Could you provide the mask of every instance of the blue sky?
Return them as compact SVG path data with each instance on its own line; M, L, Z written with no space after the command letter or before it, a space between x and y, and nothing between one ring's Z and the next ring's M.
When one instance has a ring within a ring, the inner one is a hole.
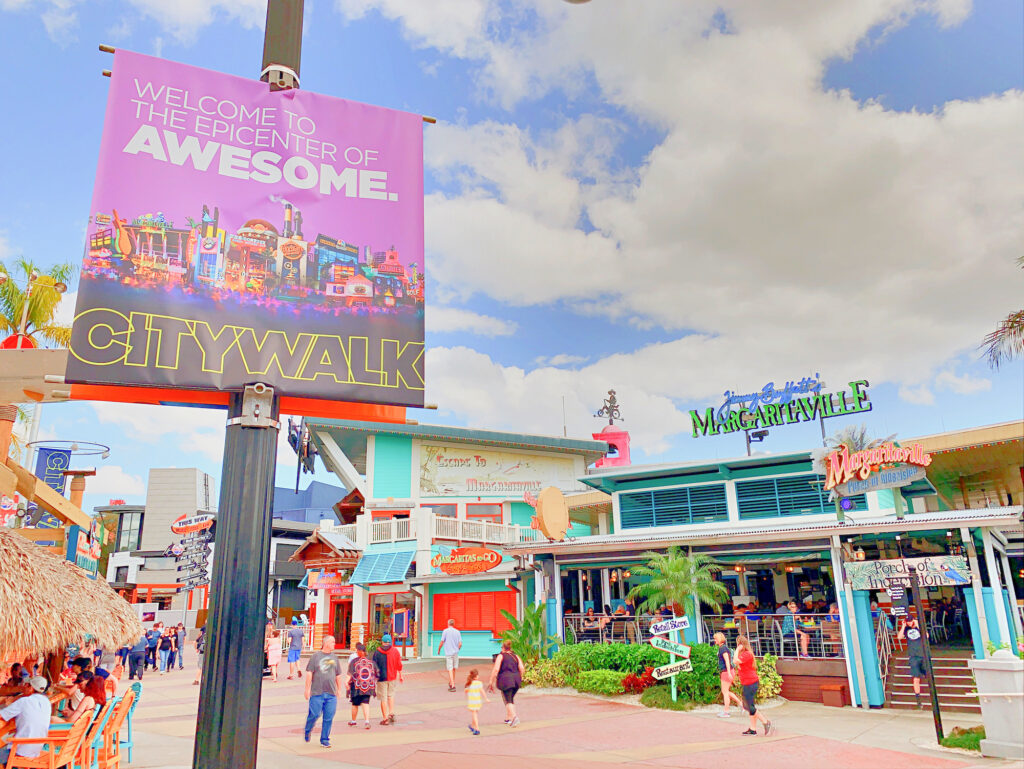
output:
M743 437L691 439L688 410L718 404L725 389L745 391L818 372L831 386L866 377L875 408L862 419L877 434L910 436L1019 418L1024 414L1024 363L993 371L979 359L978 341L1024 297L1024 273L1014 267L1024 232L1024 174L1008 158L1022 156L1022 6L1003 2L854 2L796 9L726 3L566 4L538 0L423 4L412 0L308 2L301 83L306 89L436 116L439 125L425 127L428 311L428 397L441 411L412 415L421 420L561 435L564 396L569 434L583 436L602 427L591 415L610 386L618 390L638 463L742 454ZM23 79L14 119L5 120L0 203L0 259L24 254L42 264L80 260L96 161L111 58L95 49L100 41L240 76L258 75L262 46L261 2L0 0L0 63ZM114 449L86 498L89 506L116 496L140 500L148 467L197 465L219 476L222 415L214 412L63 403L44 408L43 436L102 441ZM765 450L812 448L820 438L817 425L773 429ZM294 479L294 465L281 464L281 481Z

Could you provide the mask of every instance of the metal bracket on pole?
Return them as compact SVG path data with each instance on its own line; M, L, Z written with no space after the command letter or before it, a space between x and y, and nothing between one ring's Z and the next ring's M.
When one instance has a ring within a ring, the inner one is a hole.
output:
M261 383L247 385L244 389L241 415L227 420L227 425L239 425L243 427L280 429L280 422L273 418L273 409L274 389Z

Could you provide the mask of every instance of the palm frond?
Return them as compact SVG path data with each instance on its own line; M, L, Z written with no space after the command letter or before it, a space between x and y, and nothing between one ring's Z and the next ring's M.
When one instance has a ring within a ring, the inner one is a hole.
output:
M1004 363L1014 358L1024 355L1024 310L1019 310L1010 314L1001 322L997 328L985 337L982 346L984 350L984 355L992 369L997 369Z

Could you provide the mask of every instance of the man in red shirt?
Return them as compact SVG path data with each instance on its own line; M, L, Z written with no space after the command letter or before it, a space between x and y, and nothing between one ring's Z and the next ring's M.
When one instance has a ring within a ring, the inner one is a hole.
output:
M381 726L395 723L394 697L398 683L404 681L402 670L403 666L401 654L398 648L392 645L391 636L386 634L382 638L381 644L374 652L372 658L378 672L377 695L380 701L382 716Z

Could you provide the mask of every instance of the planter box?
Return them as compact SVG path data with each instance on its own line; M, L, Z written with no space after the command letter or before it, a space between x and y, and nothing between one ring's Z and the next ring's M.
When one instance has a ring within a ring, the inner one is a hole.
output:
M1024 720L1024 661L1004 649L983 660L969 660L968 664L975 677L986 735L980 746L982 754L986 756L1024 760L1024 731L1020 728Z

